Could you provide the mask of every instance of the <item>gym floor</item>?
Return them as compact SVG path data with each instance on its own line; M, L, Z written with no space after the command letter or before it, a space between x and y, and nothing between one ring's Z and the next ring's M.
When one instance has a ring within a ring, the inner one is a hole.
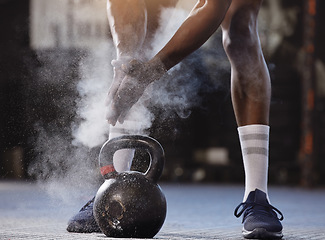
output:
M16 182L0 181L0 240L33 239L109 239L103 234L96 233L86 234L68 233L65 228L69 218L78 211L92 196L90 191L83 191L78 194L61 191L50 186L28 182ZM154 239L241 239L241 219L233 217L233 209L242 201L243 191L243 186L229 185L178 184L162 183L161 186L167 198L168 208L166 221L160 232L156 235ZM284 230L284 239L290 240L305 239L325 239L325 189L314 189L310 190L298 188L284 187L276 187L270 186L269 193L272 204L283 212L285 218L283 222Z

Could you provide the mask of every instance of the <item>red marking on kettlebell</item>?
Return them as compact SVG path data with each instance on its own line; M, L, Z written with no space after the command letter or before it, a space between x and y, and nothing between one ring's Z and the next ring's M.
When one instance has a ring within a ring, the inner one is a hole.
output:
M112 165L106 165L108 166L104 166L100 168L101 175L104 176L109 173L112 172L116 171L115 170L114 166Z
M159 232L165 220L167 208L166 199L157 182L162 174L164 163L164 152L162 146L154 139L149 137L137 135L127 135L109 140L102 146L99 157L102 175L106 178L104 182L97 192L94 203L94 216L98 225L105 235L109 237L132 238L152 238ZM148 170L144 173L134 171L118 172L112 167L114 153L121 149L143 149L150 155L150 164Z

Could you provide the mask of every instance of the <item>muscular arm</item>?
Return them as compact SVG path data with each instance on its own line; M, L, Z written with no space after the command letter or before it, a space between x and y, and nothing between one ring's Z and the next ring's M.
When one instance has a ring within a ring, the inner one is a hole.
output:
M143 0L107 0L107 14L109 22L111 32L114 44L116 48L117 55L117 59L118 59L124 56L136 56L144 41L146 35L147 25L147 14L145 4Z
M163 63L167 70L169 69L178 63L188 55L197 49L217 30L221 23L230 5L231 0L200 0L193 9L188 17L171 39L159 53L154 57L159 60Z
M231 0L200 0L193 9L188 17L171 39L151 60L145 63L136 62L132 64L124 71L128 73L122 82L114 82L108 94L108 99L109 109L107 119L110 124L115 125L117 120L122 123L129 110L138 100L142 95L147 86L152 82L158 79L164 74L165 70L168 70L178 63L183 59L202 45L217 29L220 25L230 5Z

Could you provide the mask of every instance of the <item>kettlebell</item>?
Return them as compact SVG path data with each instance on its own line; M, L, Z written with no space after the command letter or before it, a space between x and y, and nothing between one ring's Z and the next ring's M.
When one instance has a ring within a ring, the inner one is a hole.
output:
M95 219L100 228L105 235L109 237L128 238L152 238L159 232L165 220L167 206L165 197L160 187L157 183L163 171L165 157L163 148L156 140L150 137L139 135L127 135L115 138L105 142L100 151L99 160L101 172L105 180L99 189L95 198L93 211ZM134 171L116 172L113 165L113 156L116 151L122 149L143 149L149 154L150 162L148 169L145 173Z

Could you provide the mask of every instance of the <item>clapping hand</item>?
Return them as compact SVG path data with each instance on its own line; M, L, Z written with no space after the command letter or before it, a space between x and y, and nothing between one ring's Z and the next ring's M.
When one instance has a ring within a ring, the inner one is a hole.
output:
M146 63L134 59L126 63L121 65L121 69L126 75L122 78L115 77L111 86L108 93L106 102L108 106L108 110L106 118L109 123L114 126L118 122L123 123L127 115L134 104L140 99L148 85L156 80L160 79L166 72L166 70L161 62L156 60L153 60Z

